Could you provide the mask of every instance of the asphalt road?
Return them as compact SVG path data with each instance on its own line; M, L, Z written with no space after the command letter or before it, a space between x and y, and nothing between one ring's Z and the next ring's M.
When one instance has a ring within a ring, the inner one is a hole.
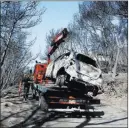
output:
M92 118L94 117L88 118L84 117L80 118L66 118L68 117L64 118L58 118L51 121L46 122L41 126L44 127L49 127L47 128L52 127L80 127L78 128L83 127L127 127L127 111L122 109L117 108L112 106L104 105L103 105L98 109L104 111L105 115L99 118L98 117Z
M20 126L24 128L26 127L30 128L35 127L56 127L54 128L61 127L79 127L77 128L86 127L127 127L127 106L123 107L116 106L106 102L104 100L100 101L103 103L100 106L96 107L95 111L97 110L104 111L105 114L101 117L96 117L86 118L85 116L79 117L78 118L74 116L69 116L66 114L61 115L56 113L45 113L39 109L38 105L38 101L30 99L29 101L25 102L21 99L23 98L19 98L17 94L13 95L12 97L8 95L7 97L1 99L1 122L5 128L10 127L18 127Z

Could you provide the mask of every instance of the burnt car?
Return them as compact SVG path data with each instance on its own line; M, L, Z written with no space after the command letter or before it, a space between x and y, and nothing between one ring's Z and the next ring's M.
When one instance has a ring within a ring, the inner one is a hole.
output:
M74 52L69 52L60 56L50 63L47 68L46 73L46 77L51 79L54 80L55 80L57 86L58 85L61 87L65 85L72 89L80 89L83 93L93 92L93 95L97 95L98 91L101 89L102 81L102 73L99 66L95 60L90 57L80 53Z

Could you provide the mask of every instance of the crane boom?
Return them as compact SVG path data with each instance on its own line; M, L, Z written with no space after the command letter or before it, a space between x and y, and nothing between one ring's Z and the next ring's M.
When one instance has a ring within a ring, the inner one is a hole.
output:
M56 35L52 41L51 46L48 50L48 64L50 60L50 57L55 51L62 42L64 42L64 40L67 36L69 32L68 33L67 28L64 28L60 33Z
M34 79L35 83L42 83L44 79L47 67L47 66L50 62L50 57L55 51L62 42L64 42L64 39L67 37L68 33L67 28L64 28L62 31L53 38L50 48L48 50L47 59L48 57L47 63L37 63L35 66L34 75Z

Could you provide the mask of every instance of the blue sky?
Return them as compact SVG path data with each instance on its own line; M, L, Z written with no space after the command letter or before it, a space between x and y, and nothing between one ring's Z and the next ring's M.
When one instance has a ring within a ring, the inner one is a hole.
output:
M53 2L48 1L50 2L41 1L40 3L40 7L44 7L43 6L46 8L46 12L43 14L42 18L42 22L38 25L32 28L31 27L30 33L31 31L31 36L29 36L28 40L31 40L36 37L37 39L34 45L33 45L31 50L34 57L40 50L43 54L46 46L45 38L47 33L49 33L50 30L54 28L55 29L63 28L67 27L67 26L71 21L72 23L73 15L78 12L78 6L79 2L75 1L67 2L57 2L59 1ZM37 60L39 60L38 58Z

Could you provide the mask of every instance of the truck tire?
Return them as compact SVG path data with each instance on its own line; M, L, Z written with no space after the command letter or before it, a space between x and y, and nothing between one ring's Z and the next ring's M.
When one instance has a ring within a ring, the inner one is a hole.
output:
M33 89L32 92L32 98L35 99L36 99L36 96L37 94L35 89Z
M35 99L36 99L36 94L35 96L34 92L32 92L32 98Z
M43 112L44 111L47 112L48 110L48 105L43 95L40 95L39 98L39 106Z

